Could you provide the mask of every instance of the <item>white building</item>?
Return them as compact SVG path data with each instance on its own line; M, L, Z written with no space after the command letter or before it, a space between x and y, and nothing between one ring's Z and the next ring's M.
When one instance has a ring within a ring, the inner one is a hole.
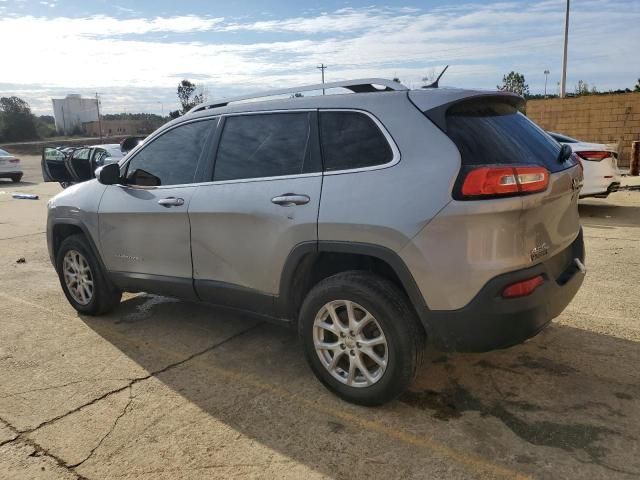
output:
M55 122L55 126L58 133L68 135L74 132L74 130L81 130L84 122L98 121L98 108L97 99L93 98L83 98L78 94L70 94L62 99L52 99Z

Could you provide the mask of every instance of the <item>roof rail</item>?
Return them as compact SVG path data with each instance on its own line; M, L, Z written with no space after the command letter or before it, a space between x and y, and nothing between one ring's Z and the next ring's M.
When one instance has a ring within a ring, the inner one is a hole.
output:
M271 90L240 96L203 103L192 108L187 114L196 112L208 109L226 106L230 103L273 96L298 93L306 91L326 90L332 88L344 88L350 90L355 93L382 92L397 91L408 91L407 87L396 81L378 78L367 78L365 79L359 79L301 86L291 88ZM383 90L375 87L377 85L385 87Z

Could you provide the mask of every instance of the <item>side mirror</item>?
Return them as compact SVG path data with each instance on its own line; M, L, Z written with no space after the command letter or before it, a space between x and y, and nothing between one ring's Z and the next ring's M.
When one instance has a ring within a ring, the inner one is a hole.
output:
M95 172L96 179L102 184L107 185L111 185L116 184L121 182L120 173L120 169L118 163L111 163L106 165L99 167Z

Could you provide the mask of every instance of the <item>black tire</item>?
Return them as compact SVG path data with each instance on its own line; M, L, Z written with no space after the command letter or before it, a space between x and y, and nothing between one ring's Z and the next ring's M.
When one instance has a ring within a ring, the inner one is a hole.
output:
M330 390L346 401L367 406L380 405L393 399L405 391L412 381L421 362L425 346L425 333L407 298L394 284L380 276L368 272L356 271L348 271L326 278L313 287L306 297L301 308L298 329L306 358L317 378ZM359 387L349 386L336 379L321 362L314 345L314 321L321 309L330 301L347 300L357 303L374 316L387 340L388 358L385 371L376 383L368 386Z
M12 177L11 178L14 184L15 183L19 183L21 181L22 177L22 175L16 175Z
M80 234L75 234L64 239L56 255L56 268L62 288L69 302L78 312L82 314L95 316L107 313L114 309L119 304L121 297L121 293L112 283L108 278L84 236ZM93 293L88 304L83 304L77 301L70 292L64 279L63 264L65 256L70 250L74 250L81 254L86 260L89 267L93 283Z

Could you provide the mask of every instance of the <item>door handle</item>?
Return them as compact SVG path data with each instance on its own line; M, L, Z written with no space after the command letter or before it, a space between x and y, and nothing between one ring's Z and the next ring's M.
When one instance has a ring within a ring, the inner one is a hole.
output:
M306 204L310 201L310 197L306 195L290 193L286 193L279 196L274 197L271 199L272 203L282 206L286 206L287 207L297 205L302 205Z
M168 197L158 200L158 204L159 204L167 208L174 206L180 206L184 205L184 198Z

